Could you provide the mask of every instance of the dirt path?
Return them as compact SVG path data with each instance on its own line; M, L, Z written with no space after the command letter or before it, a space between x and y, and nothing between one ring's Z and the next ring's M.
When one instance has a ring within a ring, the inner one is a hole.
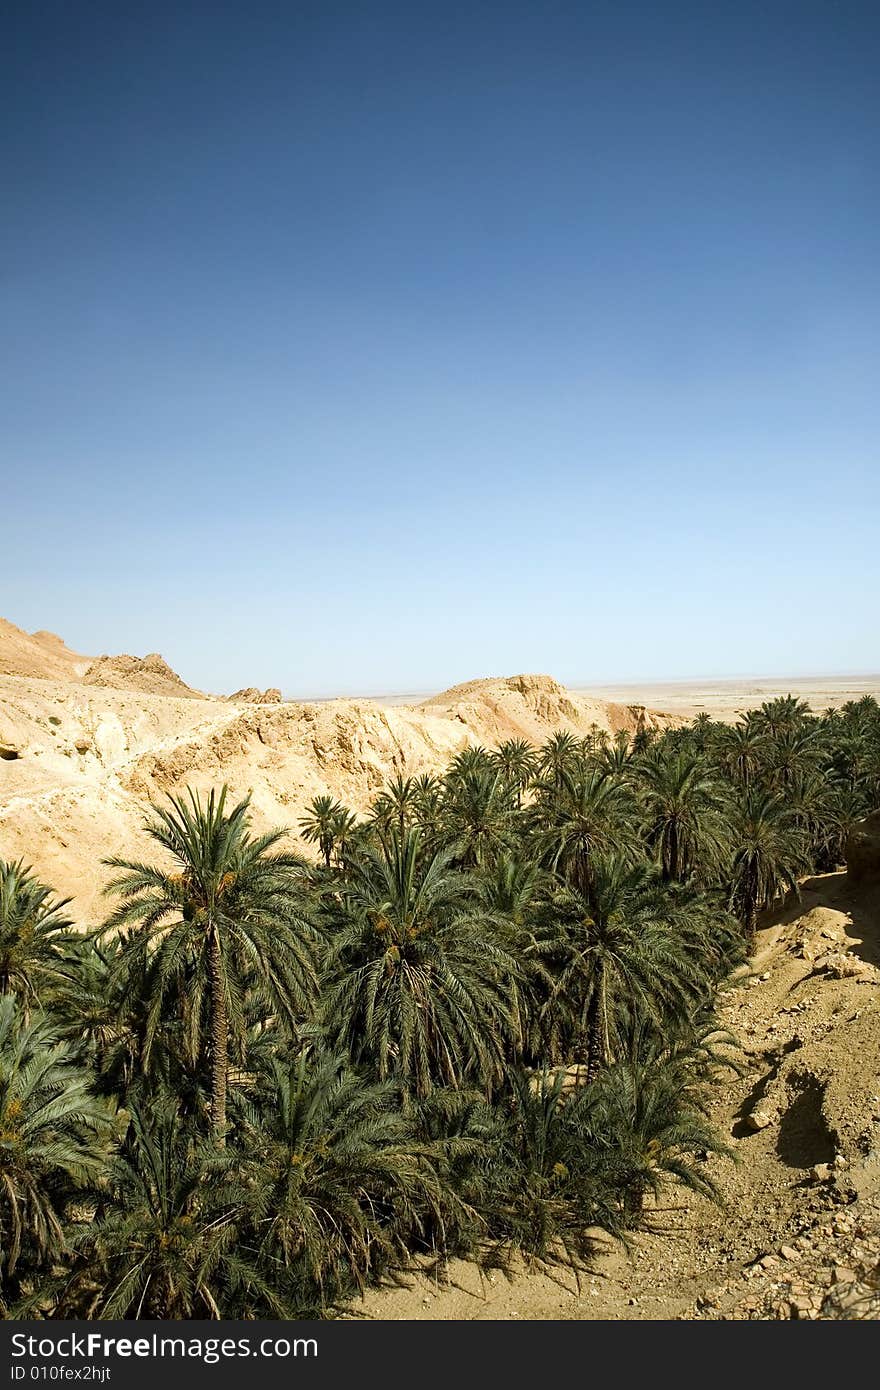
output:
M636 1236L631 1254L607 1239L592 1271L579 1279L520 1269L511 1281L499 1274L483 1277L472 1263L452 1261L444 1284L418 1273L407 1287L373 1291L355 1307L353 1315L384 1319L552 1319L557 1320L792 1317L839 1315L878 1316L880 1305L871 1270L880 1268L880 985L880 893L853 895L842 873L808 880L800 903L782 913L761 932L751 978L725 996L722 1018L742 1042L747 1070L719 1090L712 1118L737 1153L737 1163L712 1156L706 1166L724 1193L724 1208L671 1187L651 1219L653 1230Z

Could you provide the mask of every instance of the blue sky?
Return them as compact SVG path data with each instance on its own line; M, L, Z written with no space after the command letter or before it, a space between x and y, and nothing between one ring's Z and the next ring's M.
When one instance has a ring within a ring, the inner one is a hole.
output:
M0 138L7 196L0 231L0 502L0 614L27 628L52 627L83 652L160 650L189 681L212 690L277 683L290 695L428 689L476 676L542 669L572 683L733 674L801 674L879 670L880 182L878 178L880 11L859 3L457 3L34 4L14 6L2 72Z

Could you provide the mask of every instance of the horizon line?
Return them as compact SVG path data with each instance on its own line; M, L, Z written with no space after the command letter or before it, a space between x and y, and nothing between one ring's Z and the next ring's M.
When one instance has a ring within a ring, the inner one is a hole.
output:
M408 697L420 700L454 689L458 686L483 681L500 681L509 680L521 675L548 675L566 689L579 693L587 693L594 690L633 689L644 687L667 687L695 685L699 683L720 685L744 681L759 683L806 682L873 679L880 683L880 670L823 671L808 674L800 673L770 674L740 673L657 678L653 677L632 678L586 682L561 680L547 672L524 671L500 675L466 678L449 686L393 689L374 693L366 693L361 690L338 690L332 693L289 695L284 693L282 698L287 702L327 702L337 699L378 701Z

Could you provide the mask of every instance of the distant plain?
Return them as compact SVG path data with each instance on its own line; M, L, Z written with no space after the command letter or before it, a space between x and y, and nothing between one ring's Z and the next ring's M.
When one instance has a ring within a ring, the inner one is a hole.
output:
M820 712L871 695L880 700L880 673L873 674L775 677L747 677L678 681L650 681L614 684L595 683L587 685L572 682L567 687L575 693L625 705L641 705L688 719L705 712L721 722L733 723L743 713L779 696L792 694L806 701L812 710ZM429 698L433 692L421 691L375 695L371 697L381 704L392 707L415 705Z

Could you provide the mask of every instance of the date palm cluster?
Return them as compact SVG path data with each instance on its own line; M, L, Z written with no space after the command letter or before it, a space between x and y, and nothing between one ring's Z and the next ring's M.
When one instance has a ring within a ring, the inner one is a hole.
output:
M368 1284L399 1277L413 1261L461 1255L502 1267L512 1257L585 1266L597 1228L617 1235L657 1215L656 1196L673 1181L712 1196L710 1153L725 1152L706 1115L718 1068L736 1061L713 1011L719 988L748 955L761 917L810 873L837 869L851 825L880 804L880 707L869 698L817 717L791 696L765 705L730 728L705 717L665 733L555 735L540 749L521 741L461 751L443 775L397 776L361 818L328 795L316 798L297 828L313 855L294 852L284 831L255 832L248 800L188 791L151 810L142 861L110 860L110 913L89 932L74 932L66 908L22 863L0 862L0 1311L4 1316L126 1318L329 1317Z

